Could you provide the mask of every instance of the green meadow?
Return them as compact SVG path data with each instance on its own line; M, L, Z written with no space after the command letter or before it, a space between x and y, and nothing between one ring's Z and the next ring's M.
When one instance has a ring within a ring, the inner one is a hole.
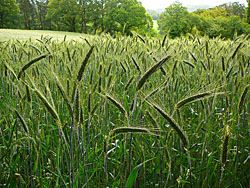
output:
M26 30L8 29L0 29L0 41L7 41L11 39L25 40L32 39L37 39L41 38L41 36L53 38L51 39L56 40L64 40L65 34L67 38L67 39L71 40L75 39L79 39L79 37L83 36L83 34L70 32L57 31L41 30Z

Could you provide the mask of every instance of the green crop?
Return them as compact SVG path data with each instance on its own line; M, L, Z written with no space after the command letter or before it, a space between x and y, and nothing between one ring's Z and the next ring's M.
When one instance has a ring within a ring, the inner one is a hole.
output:
M172 40L166 37L162 40L151 38L143 38L137 34L132 37L117 36L115 39L107 35L85 36L78 40L54 40L43 37L37 40L11 40L0 43L0 186L7 187L15 186L24 187L179 187L250 187L250 139L249 130L250 96L249 92L250 74L250 43L245 36L226 41L219 38L211 39L204 37L191 36Z

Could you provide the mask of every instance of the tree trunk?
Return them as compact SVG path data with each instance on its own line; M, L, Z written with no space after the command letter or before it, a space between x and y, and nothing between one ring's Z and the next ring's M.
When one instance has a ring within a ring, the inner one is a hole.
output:
M87 27L86 14L86 9L84 7L84 17L83 21L84 25L84 33L87 34Z
M104 3L102 1L102 16L101 14L102 23L101 24L102 32L104 32Z
M24 14L25 26L26 29L30 30L30 29L29 19L26 12L24 10Z
M76 32L75 18L73 18L72 21L72 29L71 27L72 32Z
M44 26L41 13L41 5L38 5L38 11L40 24L40 28L43 29L44 29L44 27L43 24Z
M2 29L4 27L3 22L4 24L3 18L3 14L0 14L0 24Z

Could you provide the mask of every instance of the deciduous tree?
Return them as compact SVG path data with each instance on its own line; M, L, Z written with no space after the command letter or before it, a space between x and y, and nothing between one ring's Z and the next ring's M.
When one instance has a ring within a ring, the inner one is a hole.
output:
M250 0L247 0L248 5L247 9L246 18L248 24L250 24Z
M190 32L191 28L190 21L189 19L190 15L188 12L186 7L182 6L182 4L176 1L168 7L165 10L160 16L157 22L159 26L159 29L161 33L167 33L167 31L172 38L180 36L183 32L183 34Z
M147 24L147 20L146 11L139 1L135 0L110 0L107 4L107 12L105 20L105 24L107 31L111 32L112 33L114 31L123 32L127 34L130 34L131 30L135 30L139 28L143 27Z
M15 0L1 0L0 11L0 27L3 28L12 28L16 26L17 19L19 15L19 8Z

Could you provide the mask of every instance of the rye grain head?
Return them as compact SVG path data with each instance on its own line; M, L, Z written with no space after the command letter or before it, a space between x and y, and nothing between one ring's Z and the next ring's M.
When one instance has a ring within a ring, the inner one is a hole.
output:
M160 136L155 133L151 132L148 128L140 127L120 127L116 128L110 131L109 134L108 139L109 139L119 134L128 134L132 133L135 134L139 134L150 135L159 137Z
M51 54L44 54L42 55L41 55L33 59L29 62L23 66L18 74L17 78L20 79L22 75L29 67L35 63L40 61L41 60L45 58L49 55Z
M179 136L181 140L185 147L188 147L189 143L189 142L188 138L186 134L174 119L169 115L160 107L158 105L148 101L149 100L146 100L148 104L154 108L170 125L176 132Z
M70 102L70 101L65 91L65 90L57 76L56 76L54 72L52 72L53 75L56 82L57 88L58 86L59 91L61 94L63 98L67 105L69 111L71 115L73 114L72 105Z
M226 126L224 139L222 149L221 158L221 162L224 167L226 164L227 157L228 147L229 140L230 134L229 126Z
M77 75L77 81L80 82L83 76L83 74L89 59L95 47L96 46L91 46L91 47L87 54L86 55L86 56L82 63Z
M111 95L112 94L107 93L105 95L108 100L123 114L127 117L127 112L123 105L116 99Z
M248 89L249 91L250 84L248 84L244 89L241 95L240 100L238 106L238 112L240 115L244 106L244 102L247 95Z
M175 109L178 109L187 104L198 101L203 100L203 99L211 97L216 95L225 94L225 92L217 92L217 93L213 91L207 91L205 92L196 94L183 99L180 101L175 105Z
M52 116L58 124L59 128L62 129L61 122L58 114L56 110L53 106L53 105L49 103L47 99L37 88L35 84L32 79L28 76L29 80L30 80L31 86L26 82L23 83L30 88L37 96L42 102L48 111Z
M137 89L138 92L143 86L146 82L149 77L155 72L163 66L165 62L166 63L170 58L171 60L171 56L168 56L164 57L164 58L154 65L144 73L138 82L137 86L136 90Z

